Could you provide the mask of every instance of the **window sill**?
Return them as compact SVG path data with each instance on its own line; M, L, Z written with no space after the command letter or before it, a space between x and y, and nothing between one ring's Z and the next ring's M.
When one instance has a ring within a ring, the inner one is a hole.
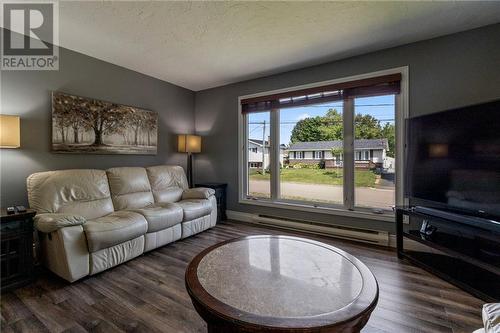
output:
M260 206L270 207L275 208L296 210L322 214L326 214L374 220L395 223L395 214L391 212L387 212L382 214L379 214L368 211L357 210L353 211L339 208L320 206L315 206L310 204L281 201L274 201L266 199L258 199L240 198L239 203Z

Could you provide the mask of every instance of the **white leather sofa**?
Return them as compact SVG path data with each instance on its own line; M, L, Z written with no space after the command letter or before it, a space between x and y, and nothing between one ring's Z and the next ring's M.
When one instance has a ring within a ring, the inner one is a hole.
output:
M71 282L88 275L95 274L122 263L146 252L180 239L185 238L215 226L217 217L216 201L213 189L203 188L189 189L183 169L178 166L156 166L147 168L137 167L123 167L104 170L87 169L52 171L36 173L28 177L27 182L28 196L30 207L36 210L35 225L40 235L43 261L46 267L61 277Z
M484 327L477 330L472 333L500 333L500 303L488 303L483 305L482 311L482 315L483 323Z

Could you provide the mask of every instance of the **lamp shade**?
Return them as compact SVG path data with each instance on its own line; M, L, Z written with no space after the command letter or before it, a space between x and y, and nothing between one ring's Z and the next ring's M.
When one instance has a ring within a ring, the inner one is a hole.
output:
M201 151L201 137L196 135L192 135L182 134L178 136L178 152L189 153L200 153Z
M0 115L0 148L20 148L20 117L11 115Z

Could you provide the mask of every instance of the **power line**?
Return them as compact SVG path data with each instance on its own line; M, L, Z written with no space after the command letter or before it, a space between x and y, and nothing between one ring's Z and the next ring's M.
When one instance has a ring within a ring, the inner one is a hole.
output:
M335 124L342 123L342 121L322 121L321 124ZM377 121L384 122L393 121L396 119L389 118L383 119L377 119ZM280 122L280 124L295 124L299 122L300 121L287 121L283 122Z
M395 106L395 104L387 103L383 103L381 104L356 104L353 106L358 107L370 107L374 106L372 107L381 106Z
M380 104L355 104L355 107L370 107L387 106L393 106L396 104L387 103L384 103ZM319 107L317 108L324 107L343 108L343 105L310 105L306 106L299 106L302 107Z
M249 134L253 133L254 131L261 128L263 124L261 123L248 123L251 124L258 124L260 125L256 127L249 132Z
M393 122L396 120L393 118L380 118L382 119L377 119L377 121L382 122ZM341 121L323 121L320 123L327 125L334 124L338 124L343 122ZM296 120L298 121L286 121L280 122L280 125L287 124L295 124L299 122L301 120ZM263 125L263 122L250 122L247 124L252 125Z

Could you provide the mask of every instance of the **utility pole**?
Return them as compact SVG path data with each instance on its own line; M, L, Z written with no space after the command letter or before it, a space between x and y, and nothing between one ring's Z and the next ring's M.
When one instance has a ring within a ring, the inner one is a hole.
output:
M264 119L263 124L262 141L262 175L266 174L265 173L265 149L266 147L265 142L266 136L265 138L266 126L266 122Z

